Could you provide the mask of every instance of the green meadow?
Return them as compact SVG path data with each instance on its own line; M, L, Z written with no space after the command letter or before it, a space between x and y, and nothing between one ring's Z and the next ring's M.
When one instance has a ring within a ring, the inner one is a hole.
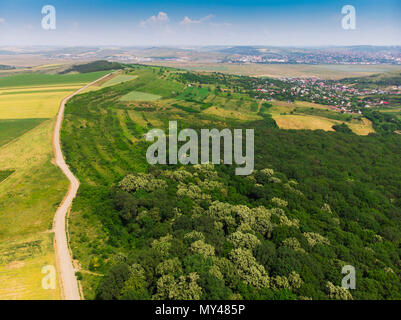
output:
M46 119L0 119L0 146L1 146L9 142L27 132L35 127Z
M10 170L6 170L8 171L0 171L0 182L4 180L14 172Z
M120 100L123 101L155 101L160 99L161 97L162 96L147 93L143 92L133 91L123 96Z
M0 77L0 88L26 86L67 84L74 83L85 83L93 81L110 72L108 71L99 71L97 72L88 73L80 74L67 74L63 75L57 74L44 74L40 73L24 74L19 74L11 76L5 77Z

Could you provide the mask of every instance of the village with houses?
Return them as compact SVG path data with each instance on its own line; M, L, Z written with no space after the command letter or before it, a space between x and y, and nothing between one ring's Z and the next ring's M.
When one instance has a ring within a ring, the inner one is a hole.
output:
M323 80L316 77L305 78L289 77L277 78L280 82L268 80L261 80L256 83L253 89L256 97L267 101L272 99L281 100L286 100L290 102L297 100L302 101L306 101L326 105L332 110L337 112L353 114L357 113L362 114L363 108L384 107L399 107L401 98L401 85L394 85L385 87L379 86L373 88L356 86L352 83L344 83L343 81Z

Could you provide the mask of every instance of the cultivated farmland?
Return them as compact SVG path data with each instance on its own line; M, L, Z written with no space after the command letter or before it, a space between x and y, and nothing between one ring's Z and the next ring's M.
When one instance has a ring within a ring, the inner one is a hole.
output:
M5 77L0 78L0 88L23 87L35 87L33 86L42 87L47 84L51 86L58 85L63 85L74 84L78 85L87 83L95 80L110 72L104 71L100 71L98 72L89 73L81 74L68 74L64 75L54 74L45 74L39 73L25 74L21 74Z
M107 72L94 72L85 74L52 75L48 74L21 74L0 78L0 257L0 299L61 299L61 294L57 279L55 289L45 290L42 286L42 280L45 275L41 272L44 266L56 266L53 242L52 223L55 212L68 187L68 181L61 172L53 163L52 137L55 117L62 99L75 91L86 83L95 80Z
M32 129L45 120L46 119L10 119L4 120L0 120L0 146L1 146L9 142L23 134L28 131Z

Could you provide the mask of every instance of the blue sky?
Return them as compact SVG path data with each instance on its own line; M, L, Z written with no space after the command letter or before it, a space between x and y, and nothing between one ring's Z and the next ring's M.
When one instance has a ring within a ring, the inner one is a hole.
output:
M88 1L64 0L0 0L0 45L128 45L177 45L181 46L204 45L268 45L291 46L346 45L372 44L381 45L401 45L401 0L341 0L313 1L291 0L205 1L201 3L189 1L130 1L92 0ZM53 5L56 9L56 30L46 31L41 28L41 8L45 5ZM356 10L356 30L344 30L341 26L342 15L341 8L345 5L353 5Z

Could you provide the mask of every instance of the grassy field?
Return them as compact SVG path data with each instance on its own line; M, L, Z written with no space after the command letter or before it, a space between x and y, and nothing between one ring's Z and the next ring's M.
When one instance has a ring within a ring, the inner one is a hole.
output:
M162 96L147 93L143 92L135 91L133 91L121 97L120 101L155 101L160 99L161 97Z
M31 88L27 90L23 91L10 90L4 91L0 94L3 95L10 95L25 94L44 93L64 92L68 92L77 87L78 86L74 86L69 88L64 87L57 89L42 89L41 91L39 87L36 91L35 88Z
M355 133L359 135L367 135L370 133L374 133L375 131L373 128L372 123L371 121L365 118L363 118L361 122L351 121L351 123L347 123L347 124L351 130Z
M15 173L0 185L0 207L2 208L0 218L0 239L16 237L50 229L54 213L64 193L67 183L62 174L52 162L53 157L51 139L54 120L47 120L35 128L28 134L22 136L12 143L0 148L0 169L5 170L15 170Z
M123 75L121 71L116 71L103 79L90 86L83 91L83 93L99 90L108 87L119 84L124 82L133 80L137 78L137 76L132 75L124 74Z
M53 247L53 235L49 233L40 235L23 241L14 241L10 243L0 245L0 250L2 258L0 262L0 281L2 285L0 285L0 299L5 300L58 300L60 297L60 289L56 281L57 286L55 290L42 288L42 280L45 275L41 272L43 267L49 265L56 266Z
M353 132L359 135L366 135L375 132L372 125L371 121L356 115L343 114L331 110L326 106L313 103L297 101L295 103L291 103L280 101L273 101L273 107L269 109L269 111L279 127L283 129L302 129L315 130L320 129L326 131L335 131L331 126L345 122Z
M381 112L388 113L401 113L401 108L393 108L391 109L382 109L378 110Z
M9 119L5 120L0 120L0 146L1 146L9 142L30 130L45 120L46 119Z
M4 180L14 172L15 171L8 170L4 170L6 171L0 171L0 182L2 182Z
M82 74L52 75L54 74L21 74L5 77L0 77L0 119L17 119L50 118L56 115L61 100L70 93L74 92L88 82L93 81L107 73L106 71L97 72Z
M128 81L130 81L138 77L136 76L130 75L126 75L122 74L121 75L117 75L117 76L111 79L106 82L101 86L102 88L111 86Z
M58 284L56 290L44 290L41 286L41 280L44 275L40 272L43 266L50 264L55 266L52 234L46 232L51 229L54 213L68 186L67 180L52 162L53 158L51 140L54 120L46 120L27 133L0 148L0 170L15 170L15 172L0 184L0 246L3 258L7 256L8 258L0 263L0 299L7 299L11 298L20 299L55 299L60 298ZM39 240L41 244L37 250L26 252L26 247Z
M228 118L240 120L254 120L261 119L261 117L256 115L252 113L240 112L232 110L228 110L223 108L219 108L214 106L203 111L203 113L213 115L224 118Z
M45 92L47 91L35 93L15 94L0 95L0 119L18 119L41 118L49 118L54 117L57 113L59 104L64 97L81 87L80 85L74 87L70 87L68 91L64 91Z
M68 75L24 74L0 78L0 272L0 299L61 299L58 279L56 283L56 289L43 290L41 282L44 276L42 269L46 265L56 266L53 241L52 225L54 214L68 187L68 181L53 162L52 137L56 114L62 99L79 88L85 83L102 76L106 72Z
M95 80L108 73L108 71L102 71L98 72L89 73L81 74L71 74L59 75L35 73L29 74L20 74L7 77L0 77L0 88L13 87L32 86L55 85L59 84L67 85L72 83L77 84L82 84L90 82Z
M283 116L279 115L273 115L273 118L276 122L279 127L283 129L303 129L314 130L321 129L325 131L335 131L331 128L335 123L334 121L324 118L320 117L316 117L297 115L287 115Z

